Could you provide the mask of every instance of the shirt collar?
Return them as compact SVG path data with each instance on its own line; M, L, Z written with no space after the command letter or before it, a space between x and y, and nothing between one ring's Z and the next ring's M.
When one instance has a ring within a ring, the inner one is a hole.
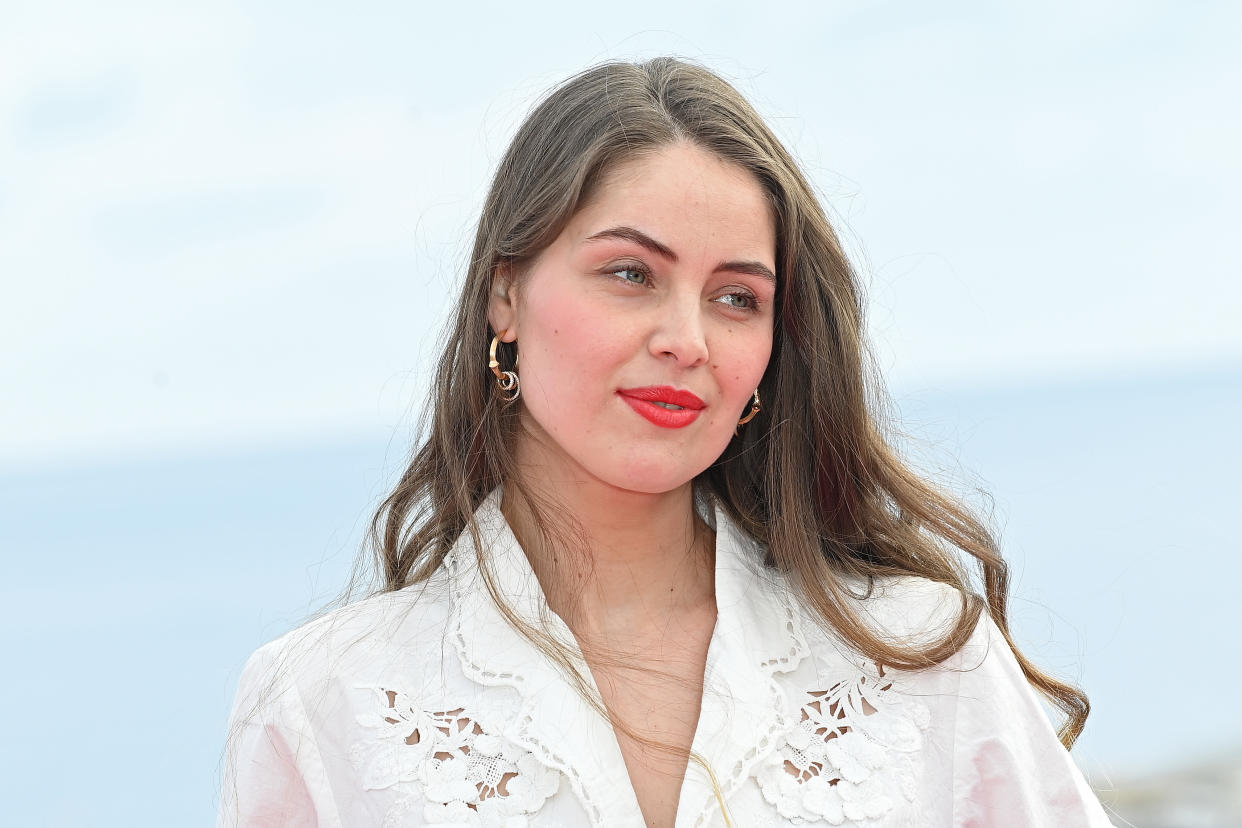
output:
M718 615L708 652L703 701L693 747L711 766L726 796L746 779L751 767L794 714L774 674L794 670L808 652L796 607L781 577L763 564L762 549L731 520L720 505L700 491L695 507L716 532L715 590ZM564 774L598 826L631 825L638 808L628 777L611 725L591 707L556 665L515 629L491 597L482 578L471 532L465 530L445 560L453 593L452 639L466 676L483 685L515 687L522 699L522 708L506 735ZM549 634L572 654L592 693L597 692L573 635L560 617L550 611L536 576L500 510L502 490L497 487L481 504L474 515L499 596L521 621ZM714 807L715 797L708 775L691 761L683 785L677 823L691 825L705 809Z

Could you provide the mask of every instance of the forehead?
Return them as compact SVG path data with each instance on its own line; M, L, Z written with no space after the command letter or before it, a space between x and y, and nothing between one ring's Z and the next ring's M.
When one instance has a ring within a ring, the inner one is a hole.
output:
M619 225L636 227L677 248L728 247L728 256L744 255L773 264L775 253L775 217L769 197L756 177L750 171L690 143L672 144L615 165L601 177L584 206L574 215L566 229L569 236L583 239L604 228Z

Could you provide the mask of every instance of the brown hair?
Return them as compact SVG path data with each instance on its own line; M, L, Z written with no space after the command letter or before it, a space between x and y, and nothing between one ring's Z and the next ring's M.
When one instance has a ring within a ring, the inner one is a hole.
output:
M705 68L666 56L640 63L610 62L575 75L548 95L525 120L501 161L483 207L462 294L434 379L431 404L424 416L425 436L394 491L383 501L371 523L369 538L387 592L430 578L464 530L479 538L472 516L483 499L502 482L534 507L537 497L524 488L512 452L519 426L518 406L504 406L484 362L491 336L486 310L494 274L503 265L517 272L554 240L605 173L620 163L674 142L688 141L752 172L770 198L776 223L778 286L772 356L760 387L764 408L699 479L743 529L766 547L768 565L783 573L803 604L862 654L884 665L913 670L939 663L959 651L986 610L1005 636L1028 680L1065 714L1060 739L1070 748L1090 710L1084 693L1041 672L1015 647L1007 626L1008 569L987 526L960 501L921 478L902 461L879 427L883 386L868 362L859 282L819 201L795 161L739 91ZM952 630L937 641L916 645L882 636L865 622L841 575L869 578L910 574L953 586L962 594L963 608ZM586 689L568 654L549 635L523 624L502 604L480 551L480 564L490 591L514 624ZM977 566L984 596L976 595L962 553ZM513 345L501 345L501 364L514 364Z

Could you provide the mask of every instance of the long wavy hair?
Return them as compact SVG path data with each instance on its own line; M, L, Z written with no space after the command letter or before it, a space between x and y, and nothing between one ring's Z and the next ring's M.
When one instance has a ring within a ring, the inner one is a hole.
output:
M1008 569L986 524L959 499L918 476L902 459L881 430L884 394L864 340L864 309L858 279L821 204L795 160L740 93L710 70L678 59L663 57L639 63L611 62L588 69L555 88L528 115L500 162L482 210L460 300L440 358L419 440L408 466L371 521L367 541L387 592L429 579L463 532L472 532L487 587L515 626L589 692L574 659L551 635L524 623L502 603L484 557L472 514L498 484L536 505L539 498L524 486L512 452L520 428L519 405L505 406L486 367L489 295L498 267L517 274L558 236L608 170L675 142L689 142L751 172L765 191L775 214L778 282L772 356L760 386L763 410L698 479L747 533L766 547L767 565L780 572L806 608L867 658L900 669L920 669L942 662L961 648L985 611L1002 631L1028 681L1065 714L1059 737L1068 749L1080 733L1090 708L1083 692L1038 670L1016 647L1008 631ZM908 574L954 586L963 598L953 630L930 643L897 642L869 627L846 581ZM502 344L501 363L512 365L517 352Z

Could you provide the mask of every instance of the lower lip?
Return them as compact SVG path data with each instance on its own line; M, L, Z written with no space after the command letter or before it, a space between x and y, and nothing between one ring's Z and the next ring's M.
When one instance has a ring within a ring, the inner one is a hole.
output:
M702 409L668 409L652 402L621 395L623 400L627 403L639 414L655 425L666 428L681 428L689 425L697 419L701 413Z

